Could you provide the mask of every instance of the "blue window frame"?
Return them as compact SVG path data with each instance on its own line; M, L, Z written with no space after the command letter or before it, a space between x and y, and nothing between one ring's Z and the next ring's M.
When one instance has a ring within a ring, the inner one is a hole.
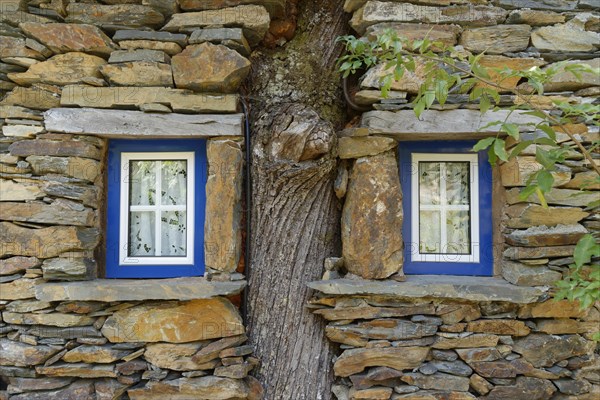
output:
M476 141L437 141L433 142L402 142L399 146L400 174L403 191L403 207L404 211L403 234L405 248L404 273L409 274L466 275L493 276L492 202L492 170L485 151L476 153L471 150Z
M205 186L207 177L206 164L206 141L197 139L174 139L170 140L113 140L109 141L108 162L106 254L106 278L163 278L204 275L204 220L206 199Z

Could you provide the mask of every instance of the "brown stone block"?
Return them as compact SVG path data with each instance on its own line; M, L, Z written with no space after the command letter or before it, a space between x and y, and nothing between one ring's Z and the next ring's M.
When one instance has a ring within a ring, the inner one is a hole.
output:
M520 186L526 186L528 180L533 174L542 169L542 165L537 162L533 156L518 156L511 160L500 165L501 178L503 186L507 187ZM559 187L565 185L571 180L571 170L565 167L561 167L551 173L554 178L553 187Z
M209 370L217 367L217 360L202 360L198 362L193 360L192 356L207 343L200 342L193 342L182 344L160 343L151 344L147 345L144 355L145 359L154 366L159 368L180 371L186 371Z
M80 3L70 3L67 7L67 16L66 21L69 22L98 25L105 28L124 27L122 26L135 28L140 27L149 27L158 28L164 23L164 16L159 12L150 7L142 5L132 4L105 5L89 3L84 4Z
M431 346L436 349L452 349L461 348L484 347L492 347L497 345L499 338L497 335L487 334L475 334L468 336L446 337L438 337L438 340Z
M8 222L0 222L0 257L7 255L34 256L40 258L48 258L55 257L64 252L76 250L93 250L96 246L99 240L99 233L97 229L91 228L63 227L52 227L37 229L32 229L24 228Z
M263 39L269 28L270 22L270 18L267 11L264 7L256 5L240 5L240 6L221 9L219 10L211 10L174 14L171 19L162 29L171 32L185 31L212 26L216 26L241 27L250 45L255 46Z
M42 345L34 346L23 343L10 340L5 338L0 338L0 365L27 367L40 364L60 350L59 348Z
M489 333L501 335L521 336L525 336L530 333L530 329L526 326L524 322L515 320L502 320L495 319L491 320L479 320L467 323L467 331L483 333Z
M113 365L92 365L81 363L62 363L60 364L55 364L51 366L44 366L36 367L36 372L39 374L55 377L68 377L91 378L101 378L105 377L112 378L117 378Z
M336 360L334 367L335 375L345 377L362 372L366 367L373 366L382 366L392 368L398 370L413 369L419 366L424 360L429 352L429 348L423 347L409 347L395 348L352 349L344 351L340 357Z
M180 53L182 50L181 46L177 43L173 42L167 42L148 40L124 40L119 43L120 49L132 50L143 49L150 50L161 51L171 56Z
M126 62L128 63L110 64L106 64L101 67L100 71L112 86L150 86L173 87L173 80L171 71L171 67L167 64L152 62Z
M26 34L33 37L37 40L42 43L55 53L78 52L86 52L97 55L105 56L111 53L116 47L109 37L104 34L100 29L93 25L79 24L65 24L59 23L47 24L30 22L21 24L20 27Z
M181 343L233 336L243 334L245 330L238 311L229 300L217 297L217 298L180 302L165 302L157 304L146 304L119 311L109 317L102 328L102 332L112 343L129 342L160 342ZM175 328L168 330L164 329L165 324Z
M401 206L402 194L400 187L398 168L395 154L391 151L374 156L358 158L354 163L342 215L342 252L347 270L366 279L383 279L401 270L403 258L402 249L403 245L401 235L403 214Z
M548 367L559 361L572 357L590 354L595 346L594 342L586 340L578 335L557 336L544 334L532 334L523 338L516 340L513 347L513 351L520 354L536 368L543 367Z
M189 46L182 52L172 58L173 76L177 87L191 90L209 92L231 93L237 90L250 71L250 62L238 53L222 45L214 45L207 42L202 44Z
M10 275L24 271L28 269L34 268L41 265L40 260L35 257L26 257L18 256L0 260L0 275Z
M467 50L478 53L485 52L491 54L500 54L508 52L516 52L525 50L528 47L531 29L529 25L521 24L523 25L500 25L480 28L466 29L462 34L459 43Z
M216 400L247 399L249 395L249 390L248 386L244 381L236 379L215 377L216 376L204 376L206 377L188 378L182 378L171 380L157 381L151 381L147 383L142 387L128 390L128 395L131 400L164 400L169 397L183 399L207 399Z
M508 68L514 71L520 71L527 70L535 66L541 66L545 64L544 60L532 58L513 58L497 55L486 55L480 58L479 63L481 66L486 68L489 76L489 80L509 90L511 89L515 89L518 83L521 78L517 76L518 77L503 78L500 73L494 70L495 69L501 70L505 68ZM489 87L489 85L482 84L481 87ZM495 91L500 89L494 87Z
M550 228L543 226L529 228L525 230L516 230L505 236L507 243L514 246L532 247L559 246L572 245L577 243L579 239L589 232L581 225L575 224L573 225L560 225Z
M51 88L35 85L31 87L16 87L9 92L0 102L0 105L5 106L22 106L37 110L45 110L60 106L60 91L50 90Z
M549 300L542 303L529 304L524 306L519 310L518 317L521 318L583 318L587 316L589 312L589 309L581 309L579 302L571 302L567 300Z
M61 156L70 156L90 158L100 160L101 156L101 151L97 147L83 141L60 141L38 139L34 140L30 140L14 142L9 148L11 154L24 157L32 155Z
M22 86L29 86L35 83L44 83L54 85L61 85L74 84L82 82L87 78L103 78L99 71L99 67L107 63L105 60L99 57L79 52L72 52L57 55L45 61L36 64L30 67L26 72L20 73L11 73L7 74L9 79Z
M206 266L218 271L233 272L237 269L239 260L241 256L242 241L241 232L241 204L243 177L244 158L240 143L232 140L210 140L207 144L207 155L209 170L206 186L206 204L204 234L205 262Z

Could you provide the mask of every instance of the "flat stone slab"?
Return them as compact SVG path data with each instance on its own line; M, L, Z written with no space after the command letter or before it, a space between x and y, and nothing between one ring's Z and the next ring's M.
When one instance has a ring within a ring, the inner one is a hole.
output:
M406 282L340 279L309 282L308 287L328 295L376 295L400 298L441 298L474 301L500 301L521 304L535 303L545 297L546 291L540 288L515 286L502 279L490 277L450 276L407 276Z
M123 50L113 51L110 55L108 62L112 64L113 63L120 63L140 61L165 63L170 64L170 57L163 51L157 50L140 49L136 50Z
M148 40L166 42L174 42L182 46L186 46L187 42L187 35L183 34L169 33L171 32L132 30L119 30L114 33L113 40L119 42L125 40Z
M500 125L486 126L493 121L505 121L509 114L509 110L490 111L482 115L478 110L459 109L445 111L425 110L418 119L412 110L405 110L396 112L386 111L371 111L363 114L361 126L369 129L370 134L383 134L392 136L400 140L442 140L446 138L451 139L474 139L498 134ZM522 125L528 123L540 123L540 119L530 115L526 115L516 110L506 121L521 125L521 129L534 130L534 126Z
M112 138L181 138L227 136L243 136L243 114L218 115L214 114L195 115L181 114L150 114L138 111L107 110L87 108L76 109L60 108L54 108L44 112L46 131L68 133L80 133Z
M185 300L206 299L218 296L228 296L238 294L246 287L246 280L223 282L208 281L203 277L187 277L170 279L126 280L102 279L80 282L58 282L41 284L36 289L36 297L45 301L93 301L110 302L156 300Z

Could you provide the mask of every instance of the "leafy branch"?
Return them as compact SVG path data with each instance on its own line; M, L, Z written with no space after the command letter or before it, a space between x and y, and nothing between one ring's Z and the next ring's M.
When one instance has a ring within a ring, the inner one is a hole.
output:
M509 112L504 120L492 122L480 130L497 126L497 136L482 139L474 146L473 151L487 150L490 163L506 162L518 156L531 146L535 146L535 158L541 168L528 178L527 185L519 194L523 201L535 192L543 206L548 207L544 195L553 189L556 165L565 161L569 155L578 152L596 174L589 184L600 183L600 167L592 155L600 146L600 141L593 142L586 147L585 142L571 129L574 123L600 126L600 106L596 104L570 104L567 100L553 99L553 109L547 110L539 104L540 97L544 95L544 85L560 74L568 72L580 80L585 73L600 75L600 70L587 65L559 62L542 69L536 66L526 70L515 70L508 68L487 68L481 65L483 53L475 55L427 38L411 41L401 37L394 30L387 30L381 34L364 38L345 36L337 38L345 47L346 53L338 59L338 67L344 78L360 70L375 67L383 68L380 84L383 98L387 97L395 81L399 81L408 73L415 74L422 82L412 102L414 113L418 117L436 102L443 107L451 94L467 95L470 102L478 102L481 113L500 110L501 94L514 95L513 105L507 108ZM580 301L581 307L588 307L600 299L600 265L593 263L594 257L600 257L600 245L594 235L588 234L581 239L575 248L574 257L575 262L570 267L570 275L558 283L556 297ZM510 118L515 112L537 117L539 122L522 125L512 122ZM521 128L537 131L532 140L521 138ZM600 207L600 200L587 205L589 209ZM568 136L568 141L557 139L559 132ZM506 85L512 81L525 81L520 85Z

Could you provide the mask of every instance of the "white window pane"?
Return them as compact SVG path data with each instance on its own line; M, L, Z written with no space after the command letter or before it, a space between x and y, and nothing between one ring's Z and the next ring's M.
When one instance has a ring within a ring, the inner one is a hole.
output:
M470 196L469 187L469 162L450 162L446 164L446 186L447 204L454 205L468 205Z
M128 256L154 256L156 252L155 239L155 213L152 211L146 211L142 212L131 212L130 215L129 238L129 245Z
M421 254L436 254L440 253L441 234L440 213L439 211L420 211L420 241L419 245Z
M156 170L158 162L156 161L137 161L131 161L129 165L130 173L129 177L130 191L130 205L155 205L156 189Z
M448 211L446 220L447 238L447 247L443 252L447 254L470 254L471 245L470 240L470 222L469 211Z
M185 211L167 211L161 213L161 256L185 256L187 251L187 232L186 221L187 215Z
M161 162L161 205L186 205L187 187L187 162L184 160L170 160Z
M440 163L436 162L419 162L419 200L421 205L433 205L440 204Z

